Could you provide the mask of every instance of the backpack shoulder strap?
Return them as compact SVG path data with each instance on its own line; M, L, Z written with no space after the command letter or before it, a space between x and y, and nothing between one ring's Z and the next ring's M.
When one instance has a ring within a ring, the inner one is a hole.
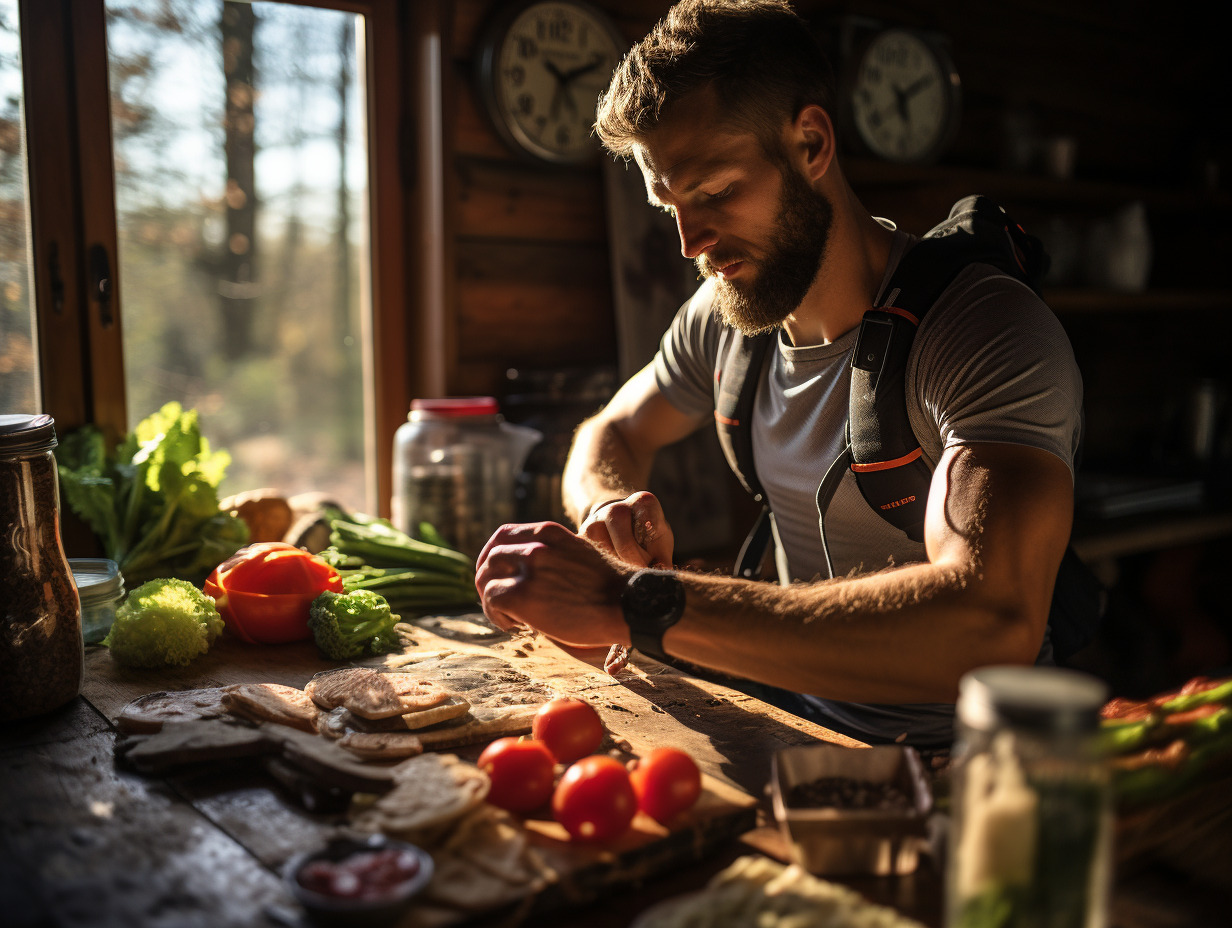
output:
M854 474L864 498L882 517L917 541L923 540L923 522L931 473L912 429L906 407L906 369L909 352L920 321L957 275L971 263L987 263L1026 283L1036 292L1048 262L1039 240L1027 234L1003 209L984 196L974 195L957 202L946 220L931 230L903 255L878 305L864 314L853 353L848 425Z
M764 492L757 478L754 465L751 428L752 412L759 382L759 374L775 334L771 333L747 337L731 329L733 342L720 368L715 374L715 422L720 445L731 468L746 490L759 502L764 501Z

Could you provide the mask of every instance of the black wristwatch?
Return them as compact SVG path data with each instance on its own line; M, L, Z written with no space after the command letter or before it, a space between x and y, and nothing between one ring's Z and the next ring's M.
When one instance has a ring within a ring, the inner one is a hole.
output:
M667 660L662 643L663 634L683 616L685 604L685 586L674 571L649 569L640 569L630 577L621 595L622 614L629 629L632 646L644 654L661 661Z

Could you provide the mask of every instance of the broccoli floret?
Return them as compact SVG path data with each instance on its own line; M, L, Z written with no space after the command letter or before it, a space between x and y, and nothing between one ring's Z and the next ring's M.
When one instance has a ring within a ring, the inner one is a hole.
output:
M378 655L398 650L402 647L394 628L401 617L392 613L386 599L379 594L366 589L345 593L323 592L312 602L309 613L308 626L323 657L333 660L345 660L365 654Z
M128 667L151 668L166 665L185 665L206 652L222 631L224 623L211 598L186 580L165 578L147 581L133 590L117 609L114 624L103 642L117 662Z

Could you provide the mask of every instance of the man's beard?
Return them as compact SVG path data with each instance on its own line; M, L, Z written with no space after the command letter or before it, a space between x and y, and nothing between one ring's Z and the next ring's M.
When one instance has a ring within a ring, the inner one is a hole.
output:
M788 166L782 166L783 183L773 243L759 264L753 280L746 284L721 279L717 281L716 304L723 320L745 335L755 335L775 328L799 306L815 279L822 263L832 223L832 208L825 196L813 190L795 170ZM713 261L702 255L697 260L698 270L706 276L714 276Z

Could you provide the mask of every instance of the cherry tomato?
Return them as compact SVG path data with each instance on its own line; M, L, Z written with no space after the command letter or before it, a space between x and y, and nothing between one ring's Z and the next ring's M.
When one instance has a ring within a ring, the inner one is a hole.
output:
M630 775L631 784L637 797L639 808L660 823L666 823L676 815L692 806L697 800L701 791L700 771L690 756L681 750L670 747L660 747L652 750L637 763Z
M216 568L203 585L204 592L212 597L229 631L248 643L282 643L307 639L312 636L307 624L309 607L318 594L326 590L343 592L342 576L322 559L306 551L281 542L266 542L246 546Z
M557 697L544 704L535 715L532 725L532 736L546 745L558 762L570 763L594 752L602 742L605 733L603 724L596 710L587 701L574 697Z
M552 795L555 777L555 760L544 745L536 741L514 737L504 737L490 743L479 756L477 765L489 775L491 786L486 801L509 811L525 812L544 806Z
M617 837L625 832L637 811L637 802L627 771L621 763L606 755L591 755L572 764L562 776L552 798L553 816L574 838L587 841L604 841Z

